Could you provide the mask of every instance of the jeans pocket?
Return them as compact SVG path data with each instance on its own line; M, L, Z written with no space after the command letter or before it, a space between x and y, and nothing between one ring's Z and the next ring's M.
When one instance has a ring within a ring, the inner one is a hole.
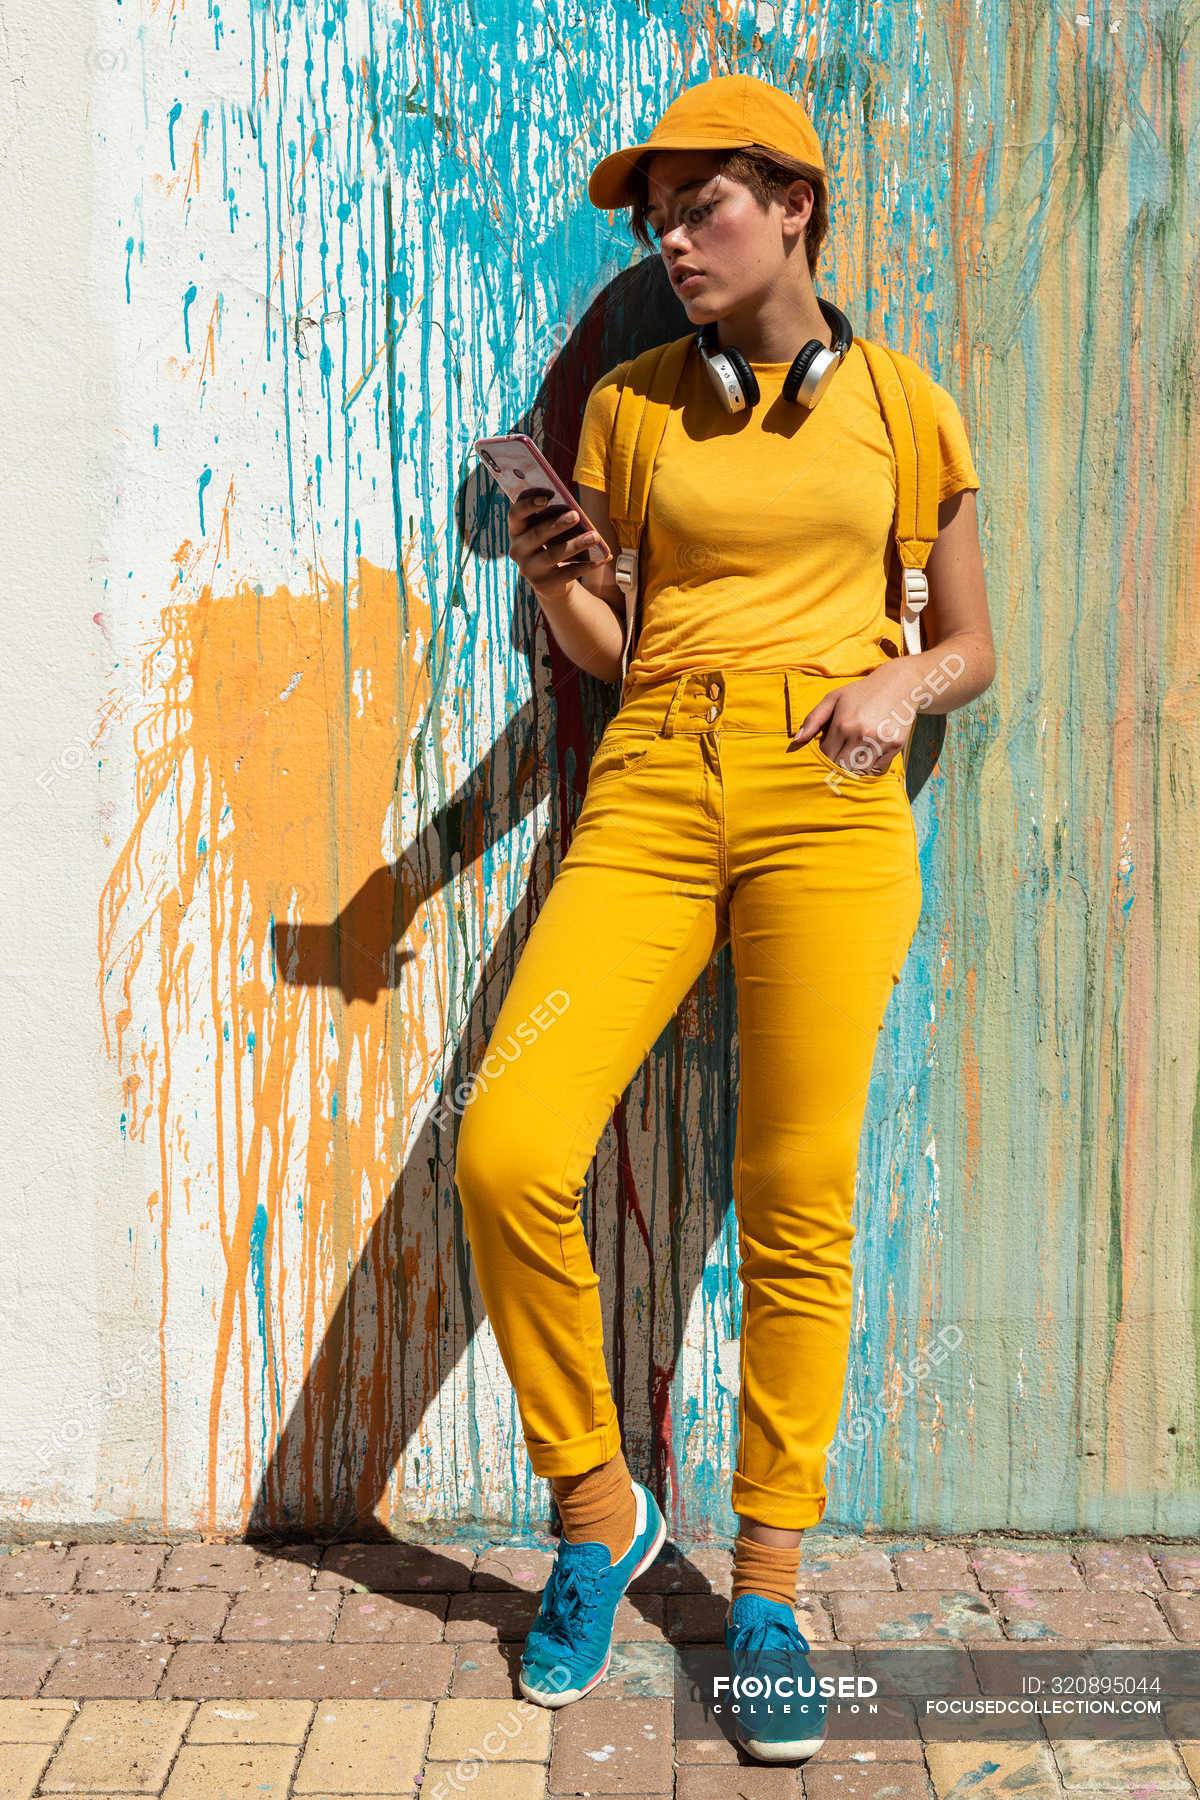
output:
M654 748L666 741L659 732L648 731L644 733L603 738L589 765L587 787L589 791L614 776L631 772L641 767Z
M821 745L819 736L814 736L809 742L809 746L818 761L841 778L851 781L869 784L894 775L899 764L899 754L892 758L885 769L857 769L840 763L831 758Z

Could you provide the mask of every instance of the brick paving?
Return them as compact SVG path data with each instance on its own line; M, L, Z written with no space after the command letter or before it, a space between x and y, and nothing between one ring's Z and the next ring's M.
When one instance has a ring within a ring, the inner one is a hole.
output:
M522 1645L553 1561L553 1543L264 1544L152 1543L0 1545L0 1800L71 1794L78 1800L216 1800L403 1796L418 1800L556 1800L560 1796L621 1796L625 1800L964 1800L1200 1796L1200 1544L1011 1539L870 1540L816 1530L806 1537L797 1612L821 1674L875 1674L881 1684L876 1713L831 1738L806 1765L768 1767L745 1755L677 1679L681 1672L724 1667L721 1637L732 1563L728 1548L670 1543L620 1604L611 1673L587 1699L554 1712L525 1703L515 1680ZM979 1719L974 1737L920 1707L921 1697L990 1693L985 1659L1000 1652L1071 1674L1084 1656L1117 1650L1155 1654L1181 1674L1166 1710L1171 1731L1117 1739L1045 1718L1032 1728Z

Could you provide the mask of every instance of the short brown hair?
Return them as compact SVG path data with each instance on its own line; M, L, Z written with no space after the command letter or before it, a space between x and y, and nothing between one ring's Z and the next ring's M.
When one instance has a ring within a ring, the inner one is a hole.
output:
M714 153L720 158L713 172L727 175L750 189L764 210L775 193L800 178L806 179L813 188L813 206L805 228L805 248L810 274L815 279L819 253L829 226L827 185L824 174L811 165L784 157L779 153L754 146ZM649 250L655 248L646 221L649 199L647 166L651 156L660 152L650 152L638 159L631 173L634 196L629 227L636 240Z

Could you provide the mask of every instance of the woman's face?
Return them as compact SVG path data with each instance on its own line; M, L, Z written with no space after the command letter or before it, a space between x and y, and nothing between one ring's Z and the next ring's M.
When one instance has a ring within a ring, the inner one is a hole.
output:
M680 150L656 152L647 164L648 194L647 223L653 233L675 291L693 323L724 316L769 290L786 265L793 238L798 240L803 261L803 228L812 204L811 188L804 181L776 196L765 209L750 189L726 174L716 173L718 159L713 152ZM685 270L697 270L699 279L679 280Z

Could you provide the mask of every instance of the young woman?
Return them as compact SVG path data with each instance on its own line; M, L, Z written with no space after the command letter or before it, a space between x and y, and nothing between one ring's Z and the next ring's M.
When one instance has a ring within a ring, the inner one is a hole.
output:
M644 143L612 154L593 169L588 194L603 209L631 205L635 236L653 235L677 294L710 350L739 349L758 384L754 403L729 412L698 343L690 352L655 464L641 558L642 624L616 713L593 760L580 819L508 990L457 1145L456 1177L480 1288L515 1390L532 1468L552 1483L564 1534L522 1661L521 1691L552 1707L586 1694L608 1671L615 1610L630 1581L657 1556L666 1528L655 1498L627 1469L606 1369L598 1286L577 1207L587 1169L615 1104L710 957L729 939L737 981L740 1072L734 1188L743 1293L739 1442L731 1506L741 1516L724 1637L734 1675L812 1677L794 1608L802 1531L825 1513L824 1456L837 1430L850 1342L852 1208L859 1134L882 1015L917 926L923 895L900 748L915 697L938 670L934 711L954 710L985 690L995 673L973 492L979 486L959 411L945 388L935 388L941 464L939 534L927 564L926 650L902 656L884 601L896 490L895 461L864 353L854 341L810 405L783 393L801 347L836 348L830 308L812 285L827 218L823 154L806 112L783 92L747 76L727 76L685 90ZM604 680L622 678L625 597L615 583L606 460L621 364L590 393L574 472L583 518L532 492L510 507L511 552L567 656ZM815 1697L734 1718L739 1742L762 1760L801 1760L822 1741L824 1704ZM569 562L598 541L609 554L596 566Z

